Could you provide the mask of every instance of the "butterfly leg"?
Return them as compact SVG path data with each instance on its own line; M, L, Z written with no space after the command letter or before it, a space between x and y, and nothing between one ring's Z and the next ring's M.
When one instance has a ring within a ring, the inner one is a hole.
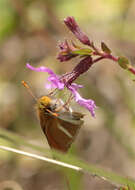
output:
M72 94L71 93L68 99L65 103L66 104L64 104L56 109L54 110L57 112L58 112L64 107L68 112L69 110L69 104L73 98Z
M69 111L69 106L71 105L69 105L73 98L73 95L71 93L67 101L64 105L64 107L66 107Z
M51 96L54 95L56 93L57 89L56 87L55 89L51 90L49 94L47 94Z

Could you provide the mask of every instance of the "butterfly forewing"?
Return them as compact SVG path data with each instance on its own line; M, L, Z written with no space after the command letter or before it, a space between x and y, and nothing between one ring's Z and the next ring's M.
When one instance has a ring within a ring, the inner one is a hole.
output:
M51 148L56 149L63 152L67 152L70 146L74 140L80 128L83 123L83 120L80 119L83 117L82 114L77 113L79 114L77 115L73 113L69 112L58 113L60 114L57 117L53 115L50 113L44 113L40 111L39 113L40 121L41 126L47 138L49 144Z

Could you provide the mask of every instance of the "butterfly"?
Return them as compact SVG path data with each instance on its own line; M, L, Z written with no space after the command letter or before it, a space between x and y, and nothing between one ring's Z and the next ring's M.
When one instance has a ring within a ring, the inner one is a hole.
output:
M84 122L83 120L84 114L77 112L73 112L70 110L65 108L64 105L66 104L64 104L61 106L55 102L58 102L50 96L42 96L42 97L38 99L36 97L37 106L37 110L40 123L40 125L47 139L49 146L53 149L63 152L67 152L75 139L81 126L82 126ZM28 89L32 96L33 96L33 93L31 92L29 87L27 83L23 81L22 80L23 85Z

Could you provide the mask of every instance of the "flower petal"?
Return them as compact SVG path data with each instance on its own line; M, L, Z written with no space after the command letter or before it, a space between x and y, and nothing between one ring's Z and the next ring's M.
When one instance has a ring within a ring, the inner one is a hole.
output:
M81 97L82 98L78 99L77 103L89 110L92 116L95 117L95 110L93 110L97 107L96 106L93 100L89 99L88 100Z
M55 75L54 77L54 75L50 75L48 78L48 82L49 80L52 84L52 88L57 88L61 90L64 89L64 83L59 80L58 76Z
M74 88L73 86L69 86L68 88L72 93L74 96L76 102L87 109L88 109L92 116L95 117L95 110L96 106L94 101L90 99L87 100L87 99L82 98L78 92L77 93L76 87Z
M51 75L56 75L52 70L48 68L43 66L36 68L32 66L28 63L26 64L27 68L28 68L34 71L39 72L46 72Z
M64 83L61 81L60 80L58 76L50 69L46 67L42 66L37 68L34 67L29 64L25 65L28 66L26 67L37 72L46 72L51 76L48 77L48 81L52 83L50 84L51 85L47 84L47 88L56 88L60 89L60 90L64 88Z
M45 88L49 90L54 88L51 83L46 83L45 86Z
M79 85L75 83L72 83L71 86L72 87L76 90L78 90L78 89L83 87L83 85Z

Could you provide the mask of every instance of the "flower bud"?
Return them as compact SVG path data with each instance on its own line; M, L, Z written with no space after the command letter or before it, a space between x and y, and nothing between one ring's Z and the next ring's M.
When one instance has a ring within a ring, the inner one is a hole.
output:
M77 39L85 45L89 45L88 46L90 45L90 41L87 35L81 31L81 30L74 18L75 17L66 17L68 18L64 19L64 22L71 32L75 35Z
M67 61L77 56L76 54L72 54L72 52L75 48L74 49L73 45L69 45L67 41L65 39L65 41L59 44L60 51L57 57L57 59L61 62Z

